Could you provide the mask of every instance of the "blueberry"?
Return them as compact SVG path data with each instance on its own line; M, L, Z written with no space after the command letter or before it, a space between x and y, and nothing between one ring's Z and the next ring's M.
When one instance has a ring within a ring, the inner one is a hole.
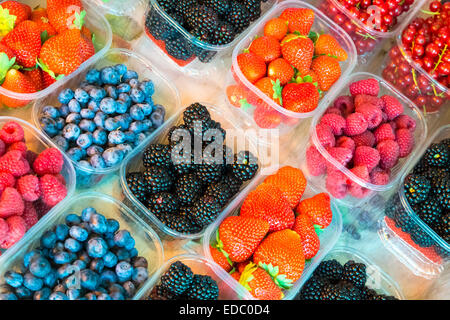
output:
M37 258L41 256L41 253L37 250L32 250L24 255L23 262L25 268L28 268L31 262L32 261Z
M74 98L82 105L86 105L89 101L90 99L90 95L84 90L79 88L75 90Z
M105 86L104 88L107 94L107 96L115 100L118 99L118 94L117 90L115 86Z
M23 283L23 276L20 274L16 272L11 271L7 271L4 276L5 282L10 286L14 288L16 288L20 287Z
M26 286L22 286L20 287L15 289L15 293L18 299L27 299L31 298L32 294L31 290L25 287Z
M66 123L65 119L61 117L60 117L55 120L57 130L60 131L62 130Z
M123 160L124 156L124 155L123 151L118 148L109 148L104 151L102 155L105 162L108 167L110 167L114 166L118 164Z
M86 75L85 78L86 82L90 83L91 84L100 84L100 73L99 71L95 69L91 69Z
M132 78L134 79L130 79L128 82L132 88L138 88L140 82L139 82L137 78Z
M136 256L138 257L133 258L132 263L133 263L133 267L138 268L138 267L142 267L147 269L148 267L148 263L147 259L141 256Z
M126 113L128 109L128 106L124 101L118 100L116 102L116 113L121 114L122 114Z
M57 240L62 241L63 241L67 238L69 231L69 227L65 224L60 224L56 226L55 231L56 236Z
M63 129L63 137L68 140L70 141L74 141L77 139L81 132L80 128L75 124L71 123L68 123Z
M76 267L73 266L68 264L64 264L56 270L56 274L58 278L59 279L63 279L69 276L74 273L75 270L76 272Z
M120 93L118 97L119 102L120 101L123 101L127 106L127 108L131 106L132 102L131 98L130 97L127 93Z
M95 112L92 110L88 108L87 108L80 110L80 116L85 119L94 119L95 115Z
M132 119L135 120L142 121L145 117L145 115L142 108L140 104L135 104L137 105L134 105L130 108L130 112L129 112Z
M70 112L69 108L68 108L67 104L62 104L59 108L59 112L61 117L66 117Z
M49 299L50 300L69 300L68 296L65 293L61 292L54 292L50 294Z
M120 130L113 130L115 131L111 131L108 135L108 142L111 144L119 144L124 143L126 139L125 136L124 132L123 132Z
M123 294L121 292L115 291L116 292L112 292L110 295L113 301L114 300L125 300L125 298Z
M94 113L94 119L95 117L95 116L100 109L100 102L92 100L88 103L87 107L88 109L93 111Z
M155 112L160 113L164 118L166 114L166 112L165 107L159 104L155 104L153 108L153 112Z
M72 238L69 238L65 240L64 245L67 250L71 252L77 252L81 250L82 248L82 244L78 241Z
M128 298L132 298L134 296L136 289L135 285L130 281L125 281L127 282L123 283L123 287L125 291L125 294Z
M67 154L72 160L77 162L81 160L84 156L84 154L81 148L77 147L76 147L69 149L67 152Z
M164 122L164 115L156 111L151 114L150 118L153 124L154 129L155 128L159 128Z
M90 257L95 258L100 258L104 256L107 252L108 250L108 246L104 240L103 238L98 237L94 237L89 240L87 246L87 251Z
M85 261L81 260L75 260L72 264L73 267L76 268L78 269L76 270L81 270L86 268L87 267L87 263Z
M96 125L95 124L92 120L84 119L79 123L79 125L80 129L84 131L91 132L92 132L96 129Z
M151 96L154 94L155 90L155 88L153 82L150 80L146 80L148 81L142 81L139 86L139 89L143 91L144 92L146 96Z
M146 138L147 137L145 133L142 132L137 134L135 142L135 146L136 146L143 142Z
M26 273L24 276L23 283L24 287L25 287L32 291L36 291L40 290L43 286L43 280L37 277L30 273Z
M130 116L127 114L122 114L115 117L113 117L117 120L122 131L127 130L128 130L130 124L132 120Z
M114 70L120 75L118 76L123 76L127 71L128 70L126 65L122 64L118 64L114 66Z
M71 258L70 254L67 252L65 251L61 251L55 254L53 259L54 263L59 264L65 264L70 262Z
M134 103L135 103L139 104L144 102L146 97L145 93L142 91L136 88L132 88L130 92L130 97Z
M147 103L141 103L143 104L138 104L138 105L141 109L144 114L145 117L151 115L151 114L153 111L153 106L151 104Z
M143 124L144 131L147 131L151 129L153 125L152 121L149 119L144 119L142 122L142 126Z
M91 89L89 92L89 94L92 100L90 101L98 102L105 98L107 93L106 92L103 88L98 87Z
M131 264L125 261L121 261L116 265L115 270L116 274L119 279L120 282L123 282L128 280L132 278L134 268L131 265Z
M93 168L100 169L106 168L106 164L101 154L95 154L89 158L89 162Z
M115 130L119 128L119 124L118 122L115 118L111 117L105 120L105 129L109 131L111 131Z
M107 132L104 130L102 129L98 129L93 132L93 143L95 143L97 145L105 145L107 141Z
M53 248L55 245L57 240L56 233L51 231L46 231L41 238L40 242L42 247L47 248Z
M139 121L135 121L131 123L129 129L130 131L136 134L138 134L144 131L145 131L145 126L144 128L143 122Z
M109 97L102 99L100 103L100 110L106 114L111 114L115 113L116 109L116 103L114 99Z
M96 145L93 145L86 149L87 153L87 155L90 157L96 154L100 154L101 155L103 153L104 149ZM89 166L91 166L90 163Z
M69 144L67 140L62 136L60 135L58 135L54 137L53 136L52 140L58 147L64 151L67 151L68 147L69 149Z
M86 81L82 81L79 86L79 88L86 91L87 92L88 92L92 89L96 87L98 85L102 85L100 84L91 84Z
M109 233L113 233L117 231L119 229L120 225L118 221L114 219L107 219L107 232Z
M40 118L40 125L42 129L48 136L52 137L58 134L58 130L56 121L49 117L45 116Z
M52 106L48 105L42 108L42 115L45 116L55 119L61 116L58 109Z
M70 301L71 300L75 300L79 298L80 296L81 291L78 289L68 289L66 292L66 294Z
M58 96L58 101L62 104L68 104L70 100L74 98L74 92L70 89L64 89L63 92L62 90Z
M52 292L51 291L48 287L45 287L40 290L35 292L33 296L33 300L48 300Z
M133 246L129 251L130 255L130 258L134 258L137 257L138 253L137 249L134 247L134 243Z
M136 72L132 70L129 70L123 75L122 80L122 81L127 82L132 79L138 79L139 77L137 73L138 72Z
M18 300L17 296L13 293L11 292L7 292L9 293L1 293L0 296L0 300Z
M69 113L66 118L65 121L67 124L72 123L78 125L81 120L82 119L80 114L78 113Z
M41 257L32 261L29 268L30 272L35 276L40 278L44 278L51 270L51 266L48 260L43 257Z
M84 133L80 135L77 140L77 145L82 148L85 149L92 145L93 141L93 138L91 133Z
M118 148L123 151L125 155L132 151L133 149L131 145L126 143L122 143L124 144L120 144L116 146Z
M103 259L93 259L90 264L89 268L94 271L98 273L99 275L102 272L105 266Z
M97 112L94 118L94 122L97 126L99 128L104 128L105 126L105 120L107 116L103 112L99 111L100 112Z
M98 295L97 299L100 300L112 300L111 296L109 294L105 293L102 293Z
M89 224L92 230L93 231L98 234L102 234L106 232L107 232L107 219L103 215L96 213L94 214L92 214L89 221Z
M97 300L97 296L93 293L87 293L85 296L86 299L87 297L87 300Z
M85 269L80 272L80 282L82 287L88 290L96 290L99 284L99 276L93 271L89 269Z
M120 76L119 74L114 68L110 67L106 67L101 70L101 79L104 84L107 84L116 85L120 83Z
M125 248L121 248L117 250L115 250L115 253L119 261L127 260L131 258L130 255L129 250L128 252Z
M88 231L78 226L72 226L69 231L70 236L76 240L83 242L87 240L88 236Z
M114 240L117 246L121 248L129 246L132 242L134 246L134 240L128 230L121 230L117 232L114 237Z
M121 84L117 86L117 91L119 94L122 93L126 93L130 92L131 88L131 86L127 83L121 83Z
M140 267L136 268L134 268L132 276L132 279L135 283L140 284L147 280L148 276L148 272L146 268Z
M134 132L130 131L126 131L125 133L126 139L126 141L132 143L136 141L136 134Z
M73 99L69 101L68 106L70 112L75 113L79 113L81 109L81 106L79 101L75 99Z
M146 103L152 106L152 110L153 110L154 102L152 96L147 96L145 100L145 104Z

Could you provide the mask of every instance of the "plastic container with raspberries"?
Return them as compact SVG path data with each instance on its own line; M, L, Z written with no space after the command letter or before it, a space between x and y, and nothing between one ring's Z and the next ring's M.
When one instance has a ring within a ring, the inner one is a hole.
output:
M339 91L328 97L327 103L330 107L321 109L313 119L310 131L310 140L301 152L303 159L302 169L306 172L313 186L331 195L345 205L358 207L368 202L375 195L384 193L394 187L415 157L427 135L427 126L421 111L410 101L383 79L368 73L354 73L346 82L341 84Z
M228 116L227 111L205 103L193 103L183 111L179 111L160 128L153 139L147 140L145 144L134 150L121 165L120 176L123 194L131 208L135 207L144 212L151 225L156 225L156 229L162 240L187 240L200 238L204 235L206 228L220 216L227 205L237 199L253 184L261 169L261 161L259 157L262 152Z
M117 200L100 193L89 192L80 194L65 201L63 206L46 215L38 226L30 231L19 243L0 257L0 273L2 280L2 298L13 298L21 300L111 300L140 299L144 293L143 289L151 277L163 263L163 248L160 240L154 231L140 219L140 213L132 211Z
M98 183L104 176L116 171L127 154L155 132L179 107L180 101L178 90L149 62L140 55L125 49L110 49L103 59L85 70L66 84L65 89L56 91L35 103L33 111L34 123L48 136L70 157L77 173L77 183L79 187L86 188Z
M450 143L450 125L438 129L425 145L419 157L403 176L399 190L386 203L384 211L385 216L380 220L379 234L385 246L394 253L399 260L403 263L416 275L430 279L438 277L444 269L444 265L449 261L450 253L450 180L449 175Z
M303 119L312 117L326 100L326 96L332 93L340 80L348 77L356 64L356 50L350 37L338 26L311 4L296 0L282 1L268 12L260 22L240 41L233 51L232 66L227 78L225 93L227 102L234 108L239 108L241 116L248 120L249 126L264 129L279 129L281 135L296 126Z
M67 82L76 77L81 73L85 71L88 66L98 61L107 51L110 48L112 40L112 34L110 26L102 14L95 9L88 1L80 1L86 14L84 18L85 26L89 29L91 34L95 36L93 43L96 53L88 59L81 63L77 69L70 74L67 74L57 81L39 67L34 71L30 70L24 71L11 69L10 81L10 85L3 84L0 88L0 104L12 109L3 109L11 112L14 108L23 107L38 99L44 98L51 94L55 91L65 86ZM37 12L29 17L34 23L38 22L38 28L46 30L45 24L39 24L39 20L46 17L47 11L44 16L33 9L40 8L47 8L47 1L43 0L25 0L20 2ZM16 54L16 64L23 65L23 61L17 58L17 53L26 55L31 56L27 50L20 52L20 43L15 44L14 37L8 42L10 46L17 48ZM38 82L44 85L38 91L35 87L37 81L33 79L32 88L24 83L30 82L22 79L25 77L22 74L27 78L35 79L39 76L43 79ZM73 19L78 9L77 2L73 2L72 8L68 8L67 19ZM31 46L31 39L38 39L39 44L39 48L41 48L40 30L37 31L37 37L33 37L28 29L27 44ZM34 67L35 63L28 62L32 65L27 65L27 67ZM57 50L63 50L64 46L60 46ZM8 54L9 59L14 55ZM31 30L37 25L33 25ZM2 51L7 50L2 47Z
M0 117L0 172L1 179L0 186L1 195L0 200L0 250L9 249L23 237L26 238L27 233L40 219L52 214L57 209L53 208L66 197L72 197L75 189L75 171L68 157L62 154L51 141L30 124L20 119L9 117Z
M277 0L247 0L243 1L231 0L209 0L205 1L189 0L176 1L172 0L150 0L144 19L145 31L149 39L160 48L162 56L179 70L192 76L199 76L205 73L207 64L219 61L229 54L238 41L245 35L251 25L268 11L272 6L276 4Z

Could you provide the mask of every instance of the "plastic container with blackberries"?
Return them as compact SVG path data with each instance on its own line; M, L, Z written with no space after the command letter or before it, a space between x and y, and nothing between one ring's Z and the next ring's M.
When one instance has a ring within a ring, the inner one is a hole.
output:
M386 247L395 253L398 258L415 274L427 278L435 278L443 271L445 263L449 260L450 248L450 178L449 172L450 146L450 126L448 125L439 129L426 144L416 161L402 178L402 182L399 189L387 203L384 211L385 216L381 219L379 233Z

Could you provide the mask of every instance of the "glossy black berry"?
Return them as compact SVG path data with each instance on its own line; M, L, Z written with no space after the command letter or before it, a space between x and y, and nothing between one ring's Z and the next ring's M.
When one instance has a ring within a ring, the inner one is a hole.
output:
M180 176L175 184L175 192L179 200L181 205L188 206L194 203L201 195L202 183L198 177L195 174L191 173Z
M211 223L215 220L221 211L221 207L219 203L218 203L216 199L210 196L204 196L195 203L193 207L192 214L194 220L198 225L203 226L209 225Z
M162 215L171 214L176 213L180 206L179 202L176 196L170 193L165 192L161 192L152 195L148 197L148 201L147 204L149 208L158 218Z
M331 260L323 261L317 268L314 272L314 275L321 278L326 279L330 281L338 281L342 279L343 273L343 267L337 260L333 259Z
M177 261L173 263L161 278L161 285L177 295L184 293L191 285L194 279L194 275L191 269L186 265L180 261Z
M133 195L142 203L145 203L147 195L148 195L148 187L141 173L137 172L133 172L135 173L129 173L126 178L127 183L128 187Z
M448 166L450 154L448 149L446 145L442 144L432 144L426 151L424 157L427 162L430 166L439 167L446 167Z
M238 2L232 2L229 10L226 17L225 16L226 21L232 25L236 31L237 33L241 33L243 31L249 26L250 22L250 14L246 8L242 3Z
M171 151L169 145L157 144L152 144L144 151L143 158L143 165L146 167L150 167L154 165L163 167L168 169L171 165Z
M160 192L168 191L172 188L173 182L170 173L164 168L156 166L153 166L146 168L143 174L144 179L148 187L149 193L154 194Z
M209 276L205 275L195 275L191 285L187 293L187 298L190 300L217 300L219 296L219 289L216 281Z
M258 164L258 160L251 152L247 151L241 151L235 156L235 160L232 166L232 172L235 177L241 181L246 181L252 179L255 175L258 170L259 166Z
M431 190L431 186L430 181L421 175L415 174L409 174L405 180L404 185L404 190L405 196L410 205L414 205L427 199L428 196Z
M365 284L367 279L366 270L366 266L362 263L358 263L354 261L350 260L343 267L343 272L342 279L347 281L353 284L357 287L359 288L363 288Z

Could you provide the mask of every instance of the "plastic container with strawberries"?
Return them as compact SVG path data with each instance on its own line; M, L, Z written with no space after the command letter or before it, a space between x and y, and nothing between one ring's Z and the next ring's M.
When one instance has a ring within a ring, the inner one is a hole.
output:
M442 5L437 0L426 3L403 30L396 35L396 42L389 51L385 59L382 70L382 76L416 104L425 114L436 113L442 108L448 107L450 102L450 57L449 26L441 16L450 14L450 7L448 3Z
M390 190L396 185L419 150L427 134L427 126L421 111L409 100L383 79L368 73L355 73L332 95L328 96L327 107L320 110L313 119L310 132L310 140L305 148L300 151L304 160L301 168L307 173L312 185L330 194L344 204L352 206L360 206L368 202L373 196Z
M33 116L36 126L41 128L48 136L50 132L53 139L61 139L68 125L72 123L81 126L84 133L95 136L95 131L116 131L129 132L133 128L135 137L134 142L116 141L115 146L122 144L128 145L117 162L111 165L96 167L94 162L90 161L92 156L99 152L104 154L108 147L107 142L93 154L87 152L85 147L81 157L69 151L80 146L78 140L70 142L72 145L69 150L63 140L63 147L59 143L60 148L70 154L77 173L77 183L81 188L90 187L97 183L105 176L119 169L120 165L127 153L154 133L162 124L168 118L178 110L180 103L179 92L153 65L140 55L125 49L111 49L105 55L101 61L91 65L65 84L64 89L73 89L71 94L83 85L89 94L90 104L84 104L81 110L79 104L74 97L67 105L62 105L60 99L66 90L58 90L34 103ZM86 83L87 77L97 74L95 70L103 70L105 67L123 65L129 70L122 77L121 84L117 86L106 85L98 87ZM63 128L57 127L57 131L47 129L55 121L49 120L48 106L52 106L58 110L61 118L63 108L68 109L65 116ZM139 86L145 82L148 86L149 94L145 97L147 103L138 104L136 99L142 99L142 90L137 90L137 95L131 99L129 94L133 92L128 82ZM111 112L103 110L102 102L112 102L116 109ZM114 119L123 114L128 114L127 127ZM160 119L156 120L153 116L158 105L163 107ZM140 125L151 118L151 122L146 129L140 128L131 124ZM106 137L109 133L104 133L103 142L114 141ZM150 114L141 110L144 105L149 107ZM126 111L119 109L118 104L126 107ZM100 94L100 98L94 98L90 94ZM91 146L100 145L93 140ZM83 160L90 162L83 166ZM118 90L128 90L128 94ZM123 80L129 75L131 79ZM107 123L111 119L110 128ZM82 126L82 122L89 125ZM143 133L144 137L139 138ZM122 85L121 89L116 89ZM98 93L93 93L93 89ZM111 90L106 93L106 89ZM89 85L92 89L88 90Z
M232 49L248 30L250 25L258 23L260 17L276 4L277 0L257 1L234 1L219 3L209 0L200 5L196 1L165 1L149 0L148 8L144 18L145 31L148 37L160 50L160 56L182 72L194 76L200 76L205 73L207 64L222 61L225 56L230 54Z
M385 42L389 39L393 38L395 34L405 26L411 16L415 15L426 0L408 0L400 2L393 0L384 1L380 0L359 2L355 1L339 0L320 0L318 7L325 14L344 29L351 37L355 44L358 56L358 60L363 63L368 63L370 59L382 49Z
M450 181L448 173L448 161L450 154L449 142L450 136L450 126L448 125L439 129L426 143L420 154L404 175L399 189L386 204L384 211L385 216L380 220L379 234L385 245L391 251L415 274L427 278L436 278L444 269L445 263L449 261L450 253L449 201L450 197Z
M112 36L111 28L105 18L87 1L82 1L83 9L86 13L83 26L87 27L83 33L85 35L90 34L93 39L95 54L79 65L77 69L70 74L65 75L54 74L60 80L56 81L46 72L41 70L42 65L35 70L27 70L22 72L22 70L12 70L10 76L11 80L5 80L0 88L0 105L7 107L12 109L29 105L32 101L47 97L53 92L65 86L71 79L75 78L89 66L99 61L111 46ZM29 27L27 32L32 33L35 28L46 30L51 27L54 33L53 27L45 26L45 22L41 23L40 16L48 14L42 9L33 9L39 7L42 8L47 8L47 1L41 0L27 0L21 2L34 10L33 15L29 19L36 19L40 24ZM67 17L73 21L78 13L80 7L76 6L72 6L68 11L71 15ZM14 38L8 41L10 46L20 49L20 44L15 44ZM26 41L31 49L31 43L33 36L29 35ZM16 57L15 63L21 65L27 63ZM6 52L9 57L15 54L9 48ZM39 40L40 47L40 30L35 31ZM46 88L36 90L36 85ZM58 6L58 2L55 2L51 5ZM26 82L31 82L32 89ZM32 79L28 81L21 79L25 77L27 79ZM29 57L37 52L31 54L27 53ZM37 11L43 10L43 14ZM53 11L59 10L63 9L58 8ZM21 84L17 87L17 83Z
M356 64L356 51L350 37L338 26L312 5L301 1L289 0L276 5L239 43L233 51L233 64L227 79L227 85L225 91L226 99L230 105L239 109L240 116L246 118L249 126L266 129L278 129L281 135L300 123L302 119L312 117L317 109L323 105L327 95L331 94L340 80L348 77ZM287 27L286 19L291 19L292 23Z

